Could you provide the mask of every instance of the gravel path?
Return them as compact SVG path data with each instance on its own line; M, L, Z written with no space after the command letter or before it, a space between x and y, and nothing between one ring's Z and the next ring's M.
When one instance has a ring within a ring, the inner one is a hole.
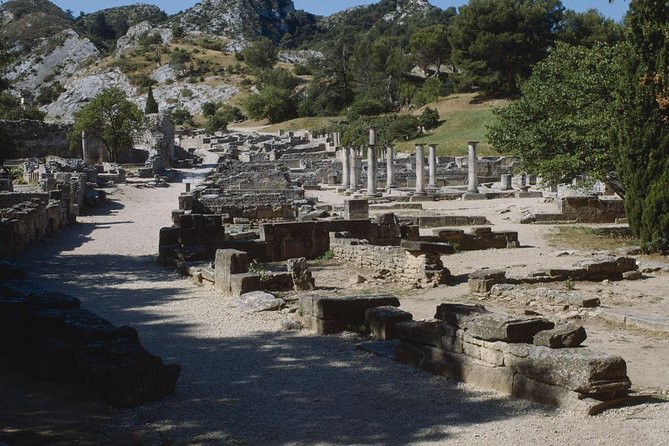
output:
M348 336L315 337L304 332L278 333L281 315L274 313L248 315L240 312L208 288L198 287L156 263L159 228L170 224L170 210L175 207L182 185L174 185L166 189L140 189L123 185L112 196L110 211L84 217L55 240L25 252L21 259L29 271L29 278L51 289L67 292L81 298L85 306L116 323L136 326L147 349L168 361L182 364L182 373L174 396L137 409L114 412L110 422L134 432L148 445L220 445L315 445L360 444L376 445L489 444L596 445L669 444L669 403L649 402L588 418L470 387L356 350Z

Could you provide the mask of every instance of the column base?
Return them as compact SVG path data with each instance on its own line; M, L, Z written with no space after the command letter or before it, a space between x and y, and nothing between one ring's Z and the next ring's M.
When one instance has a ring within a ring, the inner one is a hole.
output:
M465 200L483 200L487 199L486 195L478 192L474 192L468 191L462 195L462 199Z

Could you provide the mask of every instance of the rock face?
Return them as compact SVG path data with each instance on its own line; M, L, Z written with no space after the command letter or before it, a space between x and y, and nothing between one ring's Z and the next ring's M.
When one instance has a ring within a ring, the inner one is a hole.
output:
M149 157L159 155L170 167L174 156L174 126L170 118L165 114L150 114L145 117L146 122L145 126L146 128L140 142L135 145L135 149L148 151Z
M115 56L118 57L131 50L136 49L139 45L139 37L144 33L156 33L160 35L162 39L162 42L166 44L171 42L173 37L172 30L168 28L156 27L149 21L144 21L130 27L124 36L117 40Z
M179 18L180 22L185 26L188 31L200 31L235 39L250 40L260 36L267 36L278 42L281 34L288 31L287 17L289 13L294 12L295 8L292 0L204 0L184 12Z
M87 38L81 38L75 30L68 29L61 32L47 41L45 41L26 57L21 59L8 70L6 76L13 84L13 89L18 92L24 90L30 91L37 95L40 88L47 85L52 86L56 83L64 83L88 63L98 59L99 52L93 43Z
M132 407L161 398L173 392L180 372L180 365L164 365L161 359L147 352L140 343L136 330L129 327L116 327L108 321L82 308L78 299L64 294L45 291L23 281L24 273L20 267L2 262L0 266L0 346L4 354L34 378L62 382L71 385L76 392L89 398L102 399L117 407Z

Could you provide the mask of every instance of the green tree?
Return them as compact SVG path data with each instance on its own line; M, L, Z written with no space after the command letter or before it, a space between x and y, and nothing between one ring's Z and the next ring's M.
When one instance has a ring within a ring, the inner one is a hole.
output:
M132 147L143 125L143 115L137 106L128 100L125 93L117 88L110 88L102 91L74 115L74 126L68 137L72 146L76 147L80 140L82 131L86 132L87 138L98 141L104 145L108 153L110 162L117 162L121 153Z
M181 76L186 76L187 72L186 64L191 61L191 55L184 49L178 48L170 53L170 57L169 62L171 67L176 71L180 72Z
M214 115L216 112L218 108L218 104L211 102L205 102L202 106L202 112L205 117L209 117Z
M296 105L294 100L290 91L271 86L261 89L259 93L253 94L244 99L243 105L247 112L249 117L253 119L268 119L270 123L277 123L294 118L297 114Z
M159 111L159 106L157 102L154 97L153 91L151 87L150 86L147 94L147 98L145 106L145 114L151 114L158 113Z
M217 112L208 116L205 128L205 131L209 134L213 134L219 131L224 132L228 131L227 127L230 122L228 115L220 112Z
M615 84L621 75L621 70L617 62L617 49L597 44L592 49L559 43L553 50L547 59L537 64L531 77L522 87L522 97L504 108L495 110L498 122L488 127L488 139L496 149L519 156L522 160L524 169L535 173L551 184L567 183L579 175L586 174L594 178L603 180L617 191L621 190L615 175L615 166L609 130L615 121L613 108L614 96L611 86Z
M176 125L191 126L193 125L193 117L191 113L187 109L181 108L174 108L170 113L170 117Z
M453 48L452 53L453 62L462 72L453 77L461 90L477 87L488 93L516 94L519 90L521 82L529 77L533 65L544 58L555 39L555 32L561 21L564 8L559 0L470 0L469 4L460 8L460 14L456 16L450 29L450 41Z
M259 73L256 79L256 83L259 89L265 88L270 86L290 91L293 91L299 83L299 79L289 71L283 68L274 68L266 70Z
M272 42L271 40L265 37L261 37L243 50L242 53L244 61L253 69L265 69L274 67L278 60L278 50Z
M410 48L416 58L417 65L426 73L431 65L435 67L434 77L439 76L442 63L450 58L451 46L449 42L447 28L441 24L437 24L431 26L419 29L411 36Z
M426 80L418 93L414 97L414 103L419 107L431 102L435 102L442 96L446 95L447 91L443 81L439 78L434 77L426 79Z
M440 120L440 116L438 111L429 107L426 107L418 118L419 124L425 131L429 131L434 129L438 127Z
M614 137L616 152L616 165L624 188L626 213L632 232L641 239L642 248L648 251L669 252L669 161L669 69L668 65L669 45L667 30L669 26L669 2L653 0L632 0L626 19L626 50L621 59L623 74L617 88L616 113L614 117Z
M592 47L597 43L615 44L622 40L623 36L623 28L612 20L605 18L598 10L591 9L582 13L578 13L571 10L566 10L557 35L558 40L572 45Z

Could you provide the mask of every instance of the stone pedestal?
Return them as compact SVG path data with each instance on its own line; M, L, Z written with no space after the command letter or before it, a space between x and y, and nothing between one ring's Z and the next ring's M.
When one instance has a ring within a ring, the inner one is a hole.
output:
M437 159L436 150L437 144L428 144L429 152L428 158L429 162L429 178L428 189L432 191L437 190Z
M423 146L419 144L420 145L416 145L416 187L414 195L419 196L426 195L425 186L424 172L425 168L425 164Z
M368 148L368 157L367 180L367 196L372 197L377 196L377 160L376 147L371 144Z
M509 174L502 174L501 177L501 189L504 190L512 190L512 176Z
M387 189L391 189L396 188L394 174L394 160L395 158L394 147L391 145L387 147L386 166L387 164L387 180L386 185Z

